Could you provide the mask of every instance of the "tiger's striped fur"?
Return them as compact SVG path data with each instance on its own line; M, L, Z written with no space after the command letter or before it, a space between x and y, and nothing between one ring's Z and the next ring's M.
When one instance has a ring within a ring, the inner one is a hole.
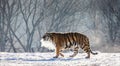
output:
M94 54L94 55L98 53L93 53L90 48L89 40L88 37L82 34L76 32L74 33L70 32L72 33L46 33L42 38L43 41L52 41L52 42L56 48L56 56L53 58L57 58L59 55L64 56L61 52L62 50L69 49L73 49L74 50L74 54L69 57L73 57L77 55L78 53L78 49L80 48L84 50L87 54L87 57L85 58L90 58L90 53Z

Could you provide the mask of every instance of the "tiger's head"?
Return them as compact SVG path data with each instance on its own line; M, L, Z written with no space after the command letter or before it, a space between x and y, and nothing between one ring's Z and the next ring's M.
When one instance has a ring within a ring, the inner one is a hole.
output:
M45 33L45 36L44 34L42 38L45 42L46 41L52 40L50 38L50 34L49 33Z
M55 45L51 38L51 34L49 33L45 33L42 38L41 41L41 47L45 47L49 49L55 49Z

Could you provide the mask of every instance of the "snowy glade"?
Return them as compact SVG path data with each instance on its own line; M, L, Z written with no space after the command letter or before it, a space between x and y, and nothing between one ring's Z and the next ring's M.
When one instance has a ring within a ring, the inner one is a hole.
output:
M119 47L120 49L120 4L120 0L0 0L0 51L3 52L42 52L51 51L53 50L49 50L43 47L41 47L41 45L40 41L42 36L47 32L78 32L84 34L88 36L90 40L91 48L94 50L96 50L104 52L120 52Z
M120 66L120 53L105 53L97 52L100 54L96 55L91 55L91 58L89 59L85 59L86 53L80 53L76 56L74 58L70 58L69 55L72 53L64 53L65 55L65 57L53 58L51 57L55 54L53 52L43 53L14 53L0 52L0 66L74 66L72 65L77 66Z

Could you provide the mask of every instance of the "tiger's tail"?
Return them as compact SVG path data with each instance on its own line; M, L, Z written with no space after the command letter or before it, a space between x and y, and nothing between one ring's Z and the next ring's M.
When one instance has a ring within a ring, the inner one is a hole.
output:
M98 53L97 52L93 52L91 49L90 51L93 55L97 55Z

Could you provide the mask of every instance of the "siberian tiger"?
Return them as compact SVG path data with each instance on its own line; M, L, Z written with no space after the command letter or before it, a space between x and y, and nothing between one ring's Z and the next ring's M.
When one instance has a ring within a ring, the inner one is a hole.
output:
M70 55L70 57L73 57L77 55L78 53L78 49L80 48L84 50L87 54L87 57L85 58L90 58L90 54L91 52L94 56L95 55L98 53L93 53L90 48L89 40L88 37L82 34L76 32L74 33L70 32L72 33L45 33L45 34L42 38L41 40L42 46L49 48L55 49L54 48L56 49L56 56L54 56L54 58L58 58L59 54L60 55L64 57L64 55L60 52L66 49L73 49L74 53L75 54ZM50 45L48 44L51 43Z

